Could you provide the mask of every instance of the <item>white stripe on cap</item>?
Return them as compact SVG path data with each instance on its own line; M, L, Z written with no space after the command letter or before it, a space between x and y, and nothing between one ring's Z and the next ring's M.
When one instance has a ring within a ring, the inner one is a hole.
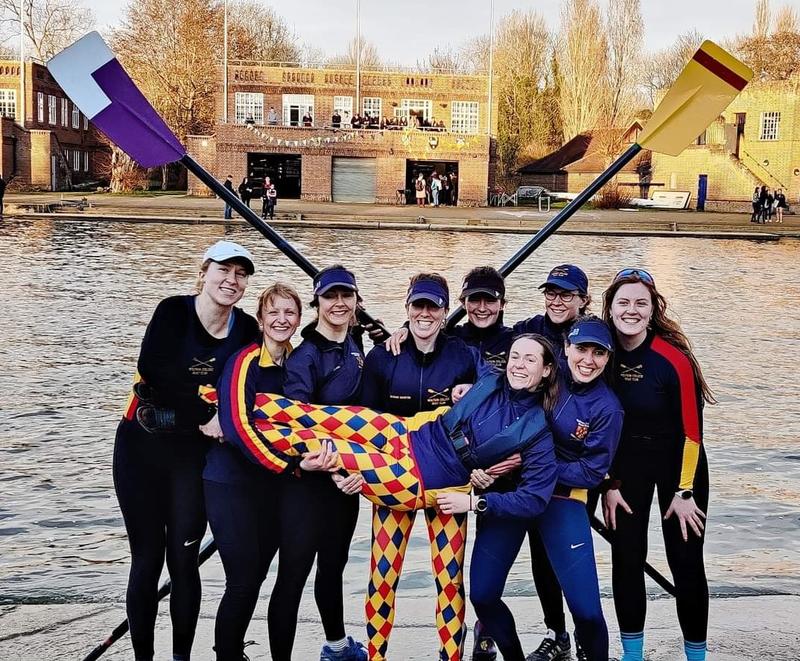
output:
M67 95L90 120L109 105L111 101L92 77L92 73L108 62L114 59L114 55L97 31L92 31L56 55L47 62L47 68Z

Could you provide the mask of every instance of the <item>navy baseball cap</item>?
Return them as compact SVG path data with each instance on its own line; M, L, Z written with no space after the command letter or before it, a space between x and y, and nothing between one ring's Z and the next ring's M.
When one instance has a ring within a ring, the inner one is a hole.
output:
M614 346L612 334L608 324L598 317L589 317L585 318L580 318L572 325L568 334L567 339L570 344L592 344L600 346L610 351L614 351Z
M550 272L546 281L539 286L540 289L549 286L557 287L569 291L577 291L581 294L587 295L588 291L588 278L582 269L577 266L569 264L565 264L554 267Z
M504 299L505 295L505 284L503 279L499 273L495 274L491 273L483 273L465 277L460 296L460 300L464 300L469 296L480 293L486 294L498 300Z
M410 287L407 298L408 304L421 300L426 300L432 303L437 307L441 308L445 308L449 306L449 289L436 281L427 279L423 279L416 282Z
M320 272L314 279L314 295L321 295L335 287L340 287L351 291L358 292L358 288L354 274L350 271L344 268L333 268Z

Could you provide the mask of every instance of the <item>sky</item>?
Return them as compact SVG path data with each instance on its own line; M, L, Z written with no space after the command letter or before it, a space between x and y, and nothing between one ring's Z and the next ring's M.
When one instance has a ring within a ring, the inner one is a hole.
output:
M488 33L490 0L361 0L361 21L363 38L375 44L384 58L393 63L412 65L423 59L437 46L457 47L472 36ZM750 31L753 19L755 0L641 0L645 29L645 49L653 51L669 46L679 34L694 29L714 41ZM344 51L347 43L355 34L356 0L274 0L268 4L287 21L302 42L321 48L329 55ZM560 0L495 0L495 20L515 9L535 9L541 13L553 28L558 25ZM116 25L128 0L83 0L95 13L98 27ZM773 8L785 3L794 6L800 11L800 0L772 0Z

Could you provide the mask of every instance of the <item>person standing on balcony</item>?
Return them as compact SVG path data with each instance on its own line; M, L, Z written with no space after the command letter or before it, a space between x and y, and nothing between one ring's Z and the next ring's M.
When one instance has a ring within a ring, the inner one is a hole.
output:
M271 105L267 114L267 124L270 126L276 126L279 122L279 118L277 113L274 107Z

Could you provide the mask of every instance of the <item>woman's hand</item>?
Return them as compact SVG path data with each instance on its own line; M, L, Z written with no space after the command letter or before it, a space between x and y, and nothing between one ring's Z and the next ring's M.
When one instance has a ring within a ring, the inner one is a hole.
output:
M473 486L480 489L487 489L495 482L495 478L487 472L481 469L474 469L471 474L470 481Z
M357 473L345 476L337 472L332 474L332 478L338 489L347 495L355 495L361 493L364 484L364 480L361 474Z
M400 355L401 350L401 344L405 341L408 336L409 332L407 328L403 327L393 333L388 340L384 343L385 348L394 356Z
M302 470L313 472L333 472L338 470L338 454L333 447L332 443L325 441L319 451L307 453L303 454L303 458L299 465Z
M444 514L457 514L467 512L471 510L473 499L471 495L467 493L452 492L437 494L437 506L440 512Z
M224 435L220 425L218 413L215 413L211 420L204 424L199 426L199 430L205 435L209 437L217 440L221 443L224 442Z
M461 400L467 393L472 387L472 384L458 384L453 387L452 394L452 400L454 404Z
M694 498L684 499L676 494L673 499L663 519L666 520L674 513L677 517L681 529L683 540L688 542L688 535L687 524L691 527L695 534L700 537L704 528L704 522L706 515L696 504Z
M622 507L623 510L629 514L633 513L631 509L620 493L619 489L610 489L602 496L603 512L606 527L612 530L616 530L616 513L617 507Z
M383 321L380 319L375 319L375 323L367 322L369 323L360 323L361 326L368 335L373 344L378 344L383 334ZM359 306L361 310L364 307Z
M511 473L522 465L521 453L515 453L504 460L488 468L485 472L489 475L495 478Z

